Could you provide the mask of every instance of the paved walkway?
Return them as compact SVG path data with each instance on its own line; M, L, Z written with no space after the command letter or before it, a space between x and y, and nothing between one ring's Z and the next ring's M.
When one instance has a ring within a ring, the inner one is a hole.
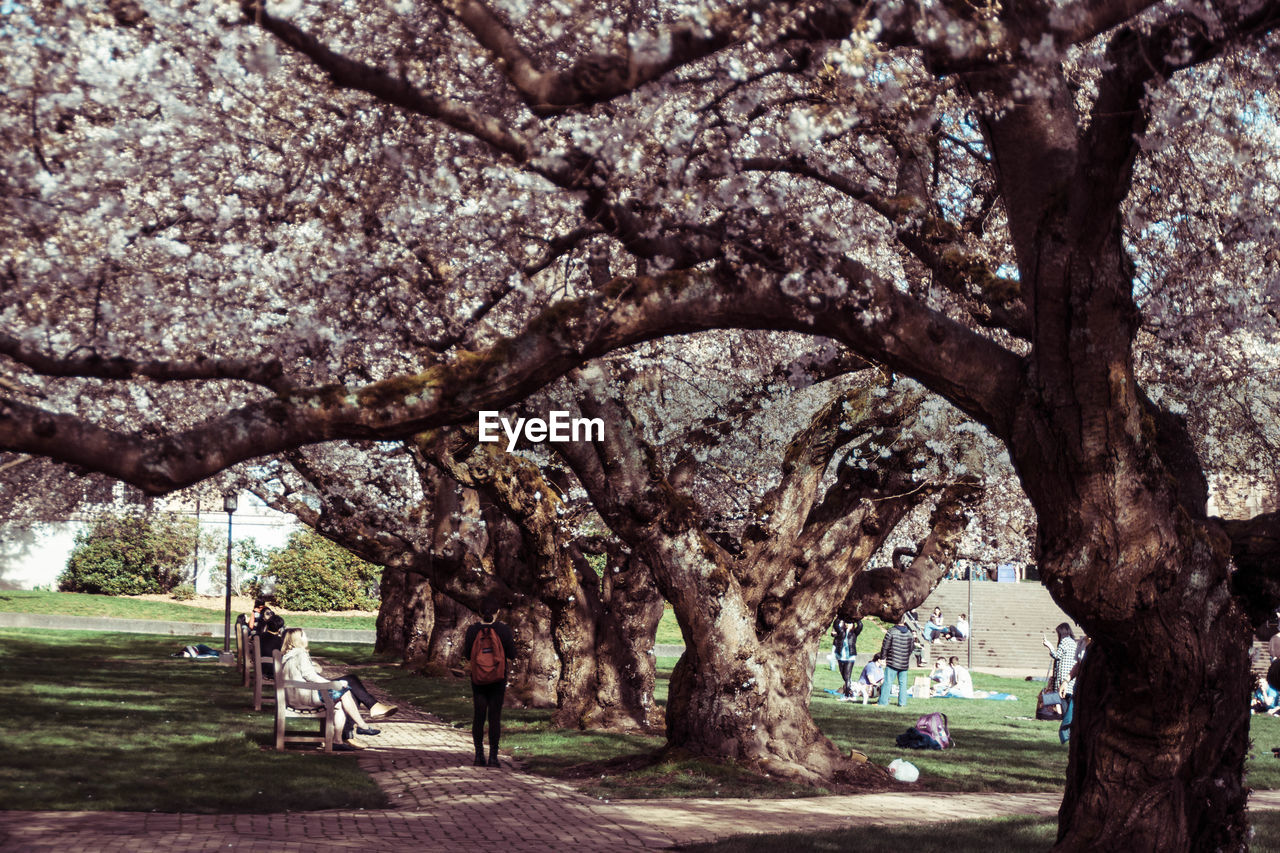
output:
M1057 794L997 795L984 794L896 793L781 800L705 800L673 799L608 802L588 798L564 784L521 772L504 757L502 769L473 767L469 731L456 729L404 705L397 717L379 722L383 734L368 740L378 746L353 756L387 793L392 807L382 811L328 811L258 815L200 815L106 812L0 812L0 849L7 852L56 850L65 853L125 851L161 851L177 853L234 849L284 851L423 851L500 848L512 853L638 851L713 840L749 832L807 831L864 825L1020 815L1054 816L1060 799ZM1280 809L1280 791L1256 795L1253 807ZM484 839L475 838L476 825L487 826Z

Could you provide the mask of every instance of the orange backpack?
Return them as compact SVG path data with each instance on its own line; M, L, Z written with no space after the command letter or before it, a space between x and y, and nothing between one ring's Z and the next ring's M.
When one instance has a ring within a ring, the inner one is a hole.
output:
M493 625L482 625L474 641L471 658L471 678L475 684L491 684L504 681L506 664L504 647Z

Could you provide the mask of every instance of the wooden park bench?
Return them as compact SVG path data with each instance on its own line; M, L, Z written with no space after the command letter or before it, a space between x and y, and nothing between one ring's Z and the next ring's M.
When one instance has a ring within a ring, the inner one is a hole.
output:
M247 620L244 614L238 614L235 624L236 652L236 662L242 678L243 686L249 686L248 657L248 644L249 630Z
M273 658L276 673L275 686L275 750L284 751L286 743L320 743L324 752L332 752L336 735L336 704L329 691L341 687L338 682L321 682L287 681L281 678L282 668L282 657L280 651L274 651ZM294 708L287 705L285 689L313 690L318 692L325 706L318 708ZM306 734L287 734L287 720L308 720L318 724L318 731L314 730Z
M260 711L264 703L275 703L274 693L269 692L269 688L264 688L264 682L273 680L266 677L265 672L265 662L261 652L261 637L254 634L249 637L247 645L249 652L246 670L248 675L248 683L252 690L253 707L254 711Z

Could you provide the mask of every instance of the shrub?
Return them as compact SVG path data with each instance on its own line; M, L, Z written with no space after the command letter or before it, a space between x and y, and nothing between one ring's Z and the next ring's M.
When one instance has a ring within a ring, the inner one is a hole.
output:
M193 584L184 582L176 586L172 592L172 597L177 601L187 601L195 598L195 590Z
M170 515L103 515L75 536L75 544L65 569L58 579L58 588L63 591L121 595L170 592L187 578L192 565L199 526L193 519L183 519Z
M382 568L364 561L337 545L310 531L302 531L292 534L286 546L271 553L268 558L265 574L274 580L273 594L281 608L298 611L359 610L375 610L379 602L378 583Z

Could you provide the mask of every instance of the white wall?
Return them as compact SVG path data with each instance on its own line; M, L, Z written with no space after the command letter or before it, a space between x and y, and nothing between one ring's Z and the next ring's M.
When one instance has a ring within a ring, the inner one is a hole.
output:
M74 546L75 533L87 522L75 520L38 525L30 528L0 528L0 589L33 589L37 587L56 588L57 579L63 570ZM263 548L271 549L283 546L291 533L301 527L294 517L269 508L248 492L239 495L239 507L232 517L232 540L237 541L251 537ZM218 542L214 554L201 553L201 570L196 585L196 592L202 595L223 593L225 573L225 547L227 531L227 514L220 509L206 509L202 504L198 517L202 532L213 535ZM171 508L181 515L196 516L195 507L189 506Z

